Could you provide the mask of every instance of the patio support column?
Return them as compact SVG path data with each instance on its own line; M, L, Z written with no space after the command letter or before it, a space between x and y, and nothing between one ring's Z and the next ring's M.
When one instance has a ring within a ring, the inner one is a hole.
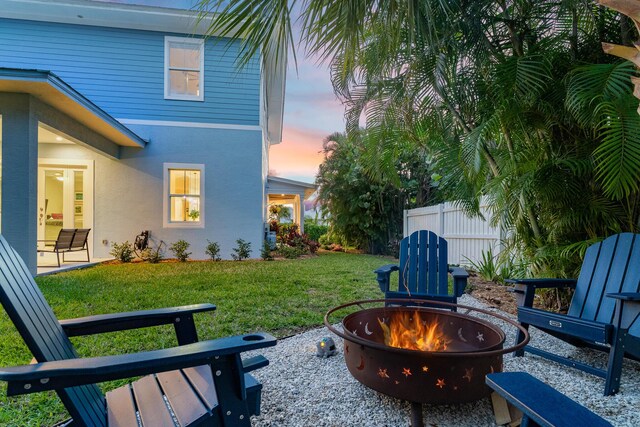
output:
M2 114L2 198L1 202L2 226L2 234L24 260L31 273L35 275L37 271L37 196L38 140L38 122L32 112L32 100L30 95L13 93L1 93L0 98L0 114Z
M297 213L299 223L300 233L303 234L304 232L304 200L303 202L304 197L299 195L297 195L295 199L295 207L298 211L298 215Z

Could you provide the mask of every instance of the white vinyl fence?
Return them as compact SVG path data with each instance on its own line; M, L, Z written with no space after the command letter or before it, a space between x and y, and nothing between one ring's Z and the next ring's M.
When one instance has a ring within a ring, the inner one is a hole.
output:
M489 223L491 217L487 203L483 201L480 207L482 214L487 221L477 217L473 218L468 217L461 209L448 202L439 205L408 210L404 210L404 237L415 231L424 229L429 230L444 238L448 243L448 264L470 265L470 261L476 262L482 259L482 253L490 249L495 257L501 250L501 242L500 227L492 227Z

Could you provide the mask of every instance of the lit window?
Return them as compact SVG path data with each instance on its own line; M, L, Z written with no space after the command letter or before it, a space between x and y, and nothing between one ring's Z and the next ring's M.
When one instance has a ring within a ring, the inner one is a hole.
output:
M165 208L164 221L165 227L200 227L204 226L204 215L203 211L204 193L204 165L170 164L165 164L164 178L165 186Z
M169 99L190 100L197 100L202 101L204 98L204 41L200 39L172 37L165 37L165 98Z

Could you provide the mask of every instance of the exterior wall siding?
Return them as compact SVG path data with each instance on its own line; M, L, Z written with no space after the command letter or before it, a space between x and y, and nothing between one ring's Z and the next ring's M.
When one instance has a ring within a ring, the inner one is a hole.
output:
M254 257L259 256L263 235L262 133L257 131L130 125L133 131L149 137L151 142L144 149L124 148L120 160L113 160L77 145L39 144L39 157L58 159L90 159L95 161L94 257L107 257L113 242L132 241L141 230L149 229L154 242L164 241L168 245L180 239L189 241L193 259L204 259L207 240L220 243L222 258L230 258L236 239L241 238L251 242ZM163 163L199 163L205 165L205 228L163 228Z
M236 69L234 63L239 43L228 46L227 41L213 38L205 41L205 70L204 101L164 100L164 35L181 37L186 35L136 30L5 19L0 18L0 67L48 70L53 72L113 117L123 119L212 123L246 125L260 125L260 74L258 62L242 71Z

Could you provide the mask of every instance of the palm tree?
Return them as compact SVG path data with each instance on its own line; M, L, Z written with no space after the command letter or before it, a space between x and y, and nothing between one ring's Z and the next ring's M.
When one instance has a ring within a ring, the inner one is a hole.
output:
M441 178L441 186L451 200L458 200L471 212L477 212L477 199L482 194L492 198L496 218L500 218L512 234L514 242L538 270L557 267L558 253L572 242L598 238L617 231L640 230L640 117L633 113L639 104L630 97L633 68L623 63L614 63L597 48L601 40L624 43L629 31L618 13L593 5L590 0L535 1L531 0L349 0L239 0L233 2L206 0L201 3L204 9L221 13L212 19L211 34L243 35L241 64L260 51L282 53L294 45L291 28L294 10L299 10L302 27L301 42L309 53L329 61L336 94L347 103L347 132L358 132L362 115L366 116L368 173L383 180L394 174L393 156L406 141L426 149Z

